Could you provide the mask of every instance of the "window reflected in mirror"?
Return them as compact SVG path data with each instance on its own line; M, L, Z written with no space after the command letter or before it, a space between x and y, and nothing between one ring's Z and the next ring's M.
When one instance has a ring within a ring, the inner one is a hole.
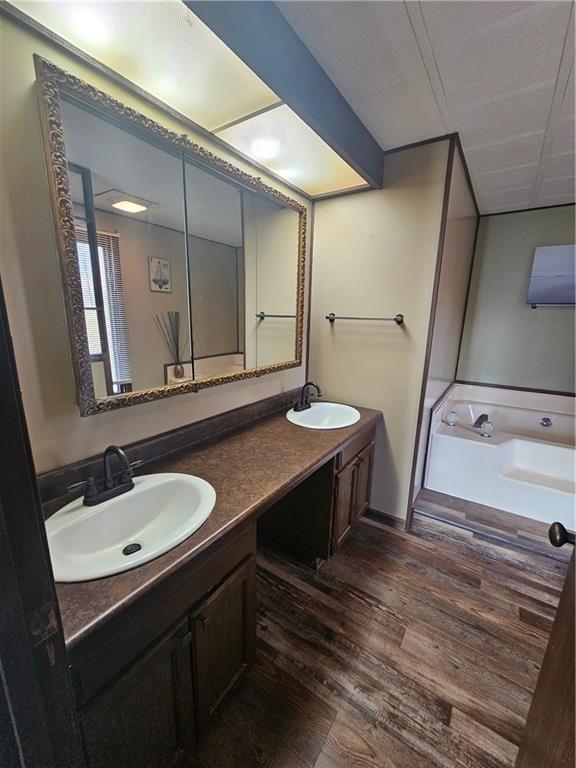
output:
M165 385L165 366L180 364L191 358L182 159L67 101L63 101L62 112L75 221L78 257L95 394L99 398ZM166 319L169 312L180 314L179 360L175 360L157 326L156 318Z

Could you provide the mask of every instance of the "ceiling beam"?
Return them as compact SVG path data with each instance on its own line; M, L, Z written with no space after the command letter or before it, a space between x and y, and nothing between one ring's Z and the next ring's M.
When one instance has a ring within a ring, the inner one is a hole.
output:
M183 0L187 6L297 114L333 149L371 185L382 187L384 152L354 112L348 103L273 2L264 1L212 0L208 2L193 0Z

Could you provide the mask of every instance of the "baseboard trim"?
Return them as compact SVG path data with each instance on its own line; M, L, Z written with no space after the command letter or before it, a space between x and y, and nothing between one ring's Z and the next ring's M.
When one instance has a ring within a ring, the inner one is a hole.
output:
M363 517L364 517L392 528L403 529L406 521L403 519L378 510L372 508L368 508Z

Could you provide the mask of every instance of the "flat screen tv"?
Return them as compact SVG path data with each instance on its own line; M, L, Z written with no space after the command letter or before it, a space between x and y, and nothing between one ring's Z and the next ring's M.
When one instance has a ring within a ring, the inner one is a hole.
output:
M532 271L528 290L527 303L534 305L563 305L576 303L576 244L568 245L542 246L535 249Z

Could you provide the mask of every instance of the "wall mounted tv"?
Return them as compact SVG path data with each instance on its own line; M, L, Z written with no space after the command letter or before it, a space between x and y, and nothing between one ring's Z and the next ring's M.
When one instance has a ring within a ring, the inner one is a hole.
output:
M528 290L527 303L534 306L545 305L572 305L576 303L576 244L564 245L542 246L535 249L532 271Z

